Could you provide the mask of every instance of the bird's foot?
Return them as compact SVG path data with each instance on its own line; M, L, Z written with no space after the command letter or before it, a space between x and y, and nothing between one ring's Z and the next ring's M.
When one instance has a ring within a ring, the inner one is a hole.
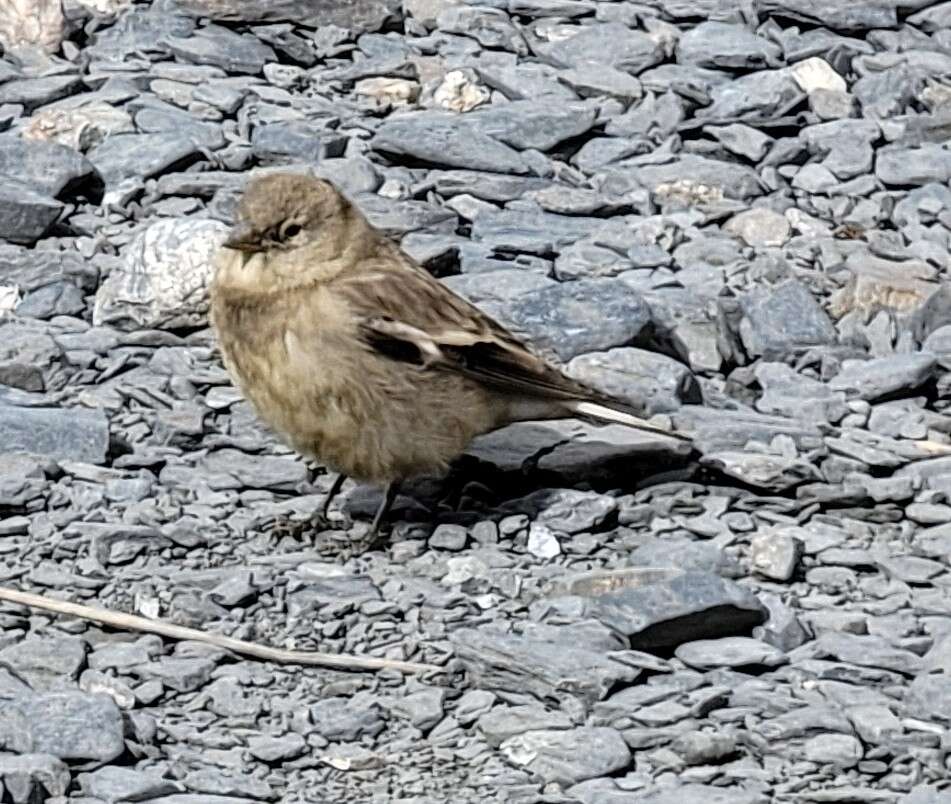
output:
M338 530L342 524L338 521L333 521L323 512L318 512L308 517L301 519L290 516L282 516L276 518L266 526L266 530L277 539L290 538L297 541L315 544L323 532L330 530Z

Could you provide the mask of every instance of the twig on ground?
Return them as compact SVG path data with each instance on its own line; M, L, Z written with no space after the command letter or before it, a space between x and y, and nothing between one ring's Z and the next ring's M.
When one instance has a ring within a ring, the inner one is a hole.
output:
M438 666L389 659L312 651L298 651L274 648L145 617L58 600L5 587L0 587L0 599L26 606L77 617L120 629L153 633L173 639L199 641L240 654L278 663L317 666L356 671L397 670L404 673L419 673L441 670Z

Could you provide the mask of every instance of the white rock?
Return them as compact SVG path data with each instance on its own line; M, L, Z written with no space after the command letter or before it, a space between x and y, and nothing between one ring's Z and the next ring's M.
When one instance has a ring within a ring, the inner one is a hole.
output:
M806 741L803 747L805 758L810 761L822 765L832 765L839 768L847 768L852 767L862 760L864 752L861 742L851 735L829 733L818 735Z
M790 70L792 77L804 92L810 93L818 89L822 89L840 92L847 92L847 84L844 78L838 73L824 60L818 57L812 57L794 65Z
M155 223L136 236L124 252L122 265L110 273L97 292L92 319L96 326L110 324L120 329L197 327L206 324L209 303L208 288L213 275L215 255L226 236L229 227L219 221L194 219L167 219Z
M14 310L20 301L19 290L17 286L0 285L0 315L7 312Z
M553 558L561 553L560 545L552 530L545 526L533 523L530 527L528 538L527 549L530 553L538 558L545 560Z
M132 5L134 0L78 0L78 4L100 15L110 15L118 12Z
M461 584L478 577L483 577L488 571L488 566L478 558L470 556L449 558L446 563L447 571L441 580L444 585L449 586Z
M82 151L86 151L101 143L108 135L136 131L131 116L126 112L109 104L98 102L70 109L64 108L41 109L33 115L23 130L22 136L27 139L51 141Z
M59 50L65 34L65 21L60 0L0 0L0 41L6 50L13 51L23 48L29 49L37 48L50 55Z
M355 85L354 90L357 95L373 98L381 103L397 106L402 105L407 105L415 101L419 94L420 86L414 81L396 78L373 77L359 80Z
M761 576L778 581L789 581L797 569L805 547L801 540L775 531L770 531L753 537L750 544L750 554L753 570Z
M490 98L490 93L488 89L479 83L478 79L472 70L456 70L447 73L433 93L432 102L436 107L458 112L466 112L487 102Z
M752 247L783 246L790 237L791 229L789 222L782 214L766 208L753 208L733 216L723 228L738 237Z
M808 193L817 194L825 192L839 183L833 174L821 164L811 163L800 168L792 180L792 186Z

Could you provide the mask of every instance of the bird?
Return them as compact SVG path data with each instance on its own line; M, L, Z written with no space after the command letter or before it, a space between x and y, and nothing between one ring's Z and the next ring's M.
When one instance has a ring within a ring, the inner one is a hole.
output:
M298 453L338 472L321 513L325 519L331 502L348 476L386 489L365 539L375 541L402 481L445 472L473 438L515 422L574 417L624 425L685 442L688 437L653 424L636 415L629 404L575 380L502 325L427 272L393 240L373 227L356 205L330 181L305 173L278 172L251 177L238 203L235 222L218 253L210 291L210 315L225 366L258 415Z

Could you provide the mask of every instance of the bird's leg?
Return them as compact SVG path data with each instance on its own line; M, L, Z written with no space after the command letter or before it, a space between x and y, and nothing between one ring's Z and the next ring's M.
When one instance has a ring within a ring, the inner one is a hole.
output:
M368 531L362 540L365 544L365 549L368 550L379 545L380 539L380 530L382 522L389 512L399 491L399 483L394 481L387 485L384 494L383 500L378 508L370 527Z
M318 532L327 527L329 523L328 516L331 503L340 491L347 478L347 474L339 473L336 477L319 512L314 514L302 521L286 517L279 518L272 524L272 533L279 536L287 536L300 540L304 540L308 534L312 534L311 538L315 538Z
M331 503L340 491L344 483L347 479L347 475L343 473L339 473L332 484L321 510L320 516L323 521L327 520L328 515Z

